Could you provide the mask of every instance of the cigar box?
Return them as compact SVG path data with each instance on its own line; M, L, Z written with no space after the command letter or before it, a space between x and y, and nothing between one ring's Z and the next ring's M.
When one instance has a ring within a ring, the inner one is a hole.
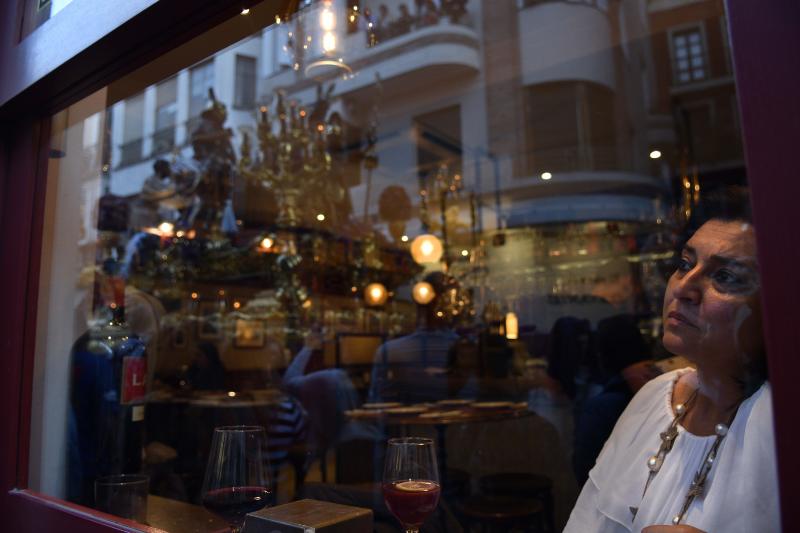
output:
M373 512L369 509L309 499L305 499L261 510L247 515L241 533L371 533L373 528Z

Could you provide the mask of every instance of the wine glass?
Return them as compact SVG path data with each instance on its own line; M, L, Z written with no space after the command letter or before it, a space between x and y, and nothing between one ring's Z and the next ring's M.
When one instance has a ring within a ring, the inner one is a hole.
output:
M407 533L418 533L420 527L437 506L440 495L440 486L435 447L432 439L426 438L408 437L389 439L388 444L382 485L384 500L388 508L401 524Z
M234 533L238 532L242 525L246 514L261 509L269 503L271 496L269 470L266 457L263 452L266 448L266 433L264 428L259 426L225 426L215 428L202 490L202 501L205 508L227 521Z

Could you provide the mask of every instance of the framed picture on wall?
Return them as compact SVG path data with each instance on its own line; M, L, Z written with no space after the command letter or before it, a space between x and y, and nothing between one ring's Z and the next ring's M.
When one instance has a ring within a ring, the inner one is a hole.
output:
M260 320L237 319L235 323L235 329L234 346L237 348L263 348L265 344L264 321Z
M197 335L198 339L211 340L220 338L221 334L220 312L219 303L214 301L200 302L198 309L198 328Z

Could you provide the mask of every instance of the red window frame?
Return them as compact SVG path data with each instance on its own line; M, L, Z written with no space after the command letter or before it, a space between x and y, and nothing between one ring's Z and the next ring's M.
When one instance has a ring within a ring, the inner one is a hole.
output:
M28 456L39 265L44 215L44 189L50 114L236 14L242 7L242 2L216 2L212 0L173 0L169 2L134 0L124 20L107 13L90 21L108 29L102 38L92 43L82 43L79 36L71 39L74 54L62 61L56 53L36 59L45 62L44 74L25 69L26 48L14 42L18 2L5 2L0 11L4 33L0 51L0 125L0 342L0 405L4 416L0 416L0 529L18 531L136 531L135 524L28 490ZM773 394L784 531L793 531L800 509L800 454L795 453L800 437L794 414L796 377L800 375L800 359L795 351L800 344L799 277L795 275L800 256L796 235L800 234L800 219L791 218L800 197L800 183L795 166L796 140L800 138L800 106L794 89L800 84L800 71L792 70L791 51L800 49L800 36L793 22L800 19L800 4L795 0L727 0L748 175L750 181L762 276L765 328ZM87 23L77 6L71 14L66 10L47 23L65 33ZM26 39L43 38L45 25ZM75 0L75 6L91 4L88 0ZM276 13L289 2L276 3Z

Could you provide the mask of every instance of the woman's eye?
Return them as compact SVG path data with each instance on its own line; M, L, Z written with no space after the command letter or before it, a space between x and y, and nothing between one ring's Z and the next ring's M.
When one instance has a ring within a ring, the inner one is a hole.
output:
M726 285L733 285L739 283L741 280L739 276L732 272L726 269L720 269L714 273L713 278L715 282Z
M688 259L684 257L683 257L681 258L680 258L677 264L677 268L676 270L680 272L687 272L691 270L692 266Z

